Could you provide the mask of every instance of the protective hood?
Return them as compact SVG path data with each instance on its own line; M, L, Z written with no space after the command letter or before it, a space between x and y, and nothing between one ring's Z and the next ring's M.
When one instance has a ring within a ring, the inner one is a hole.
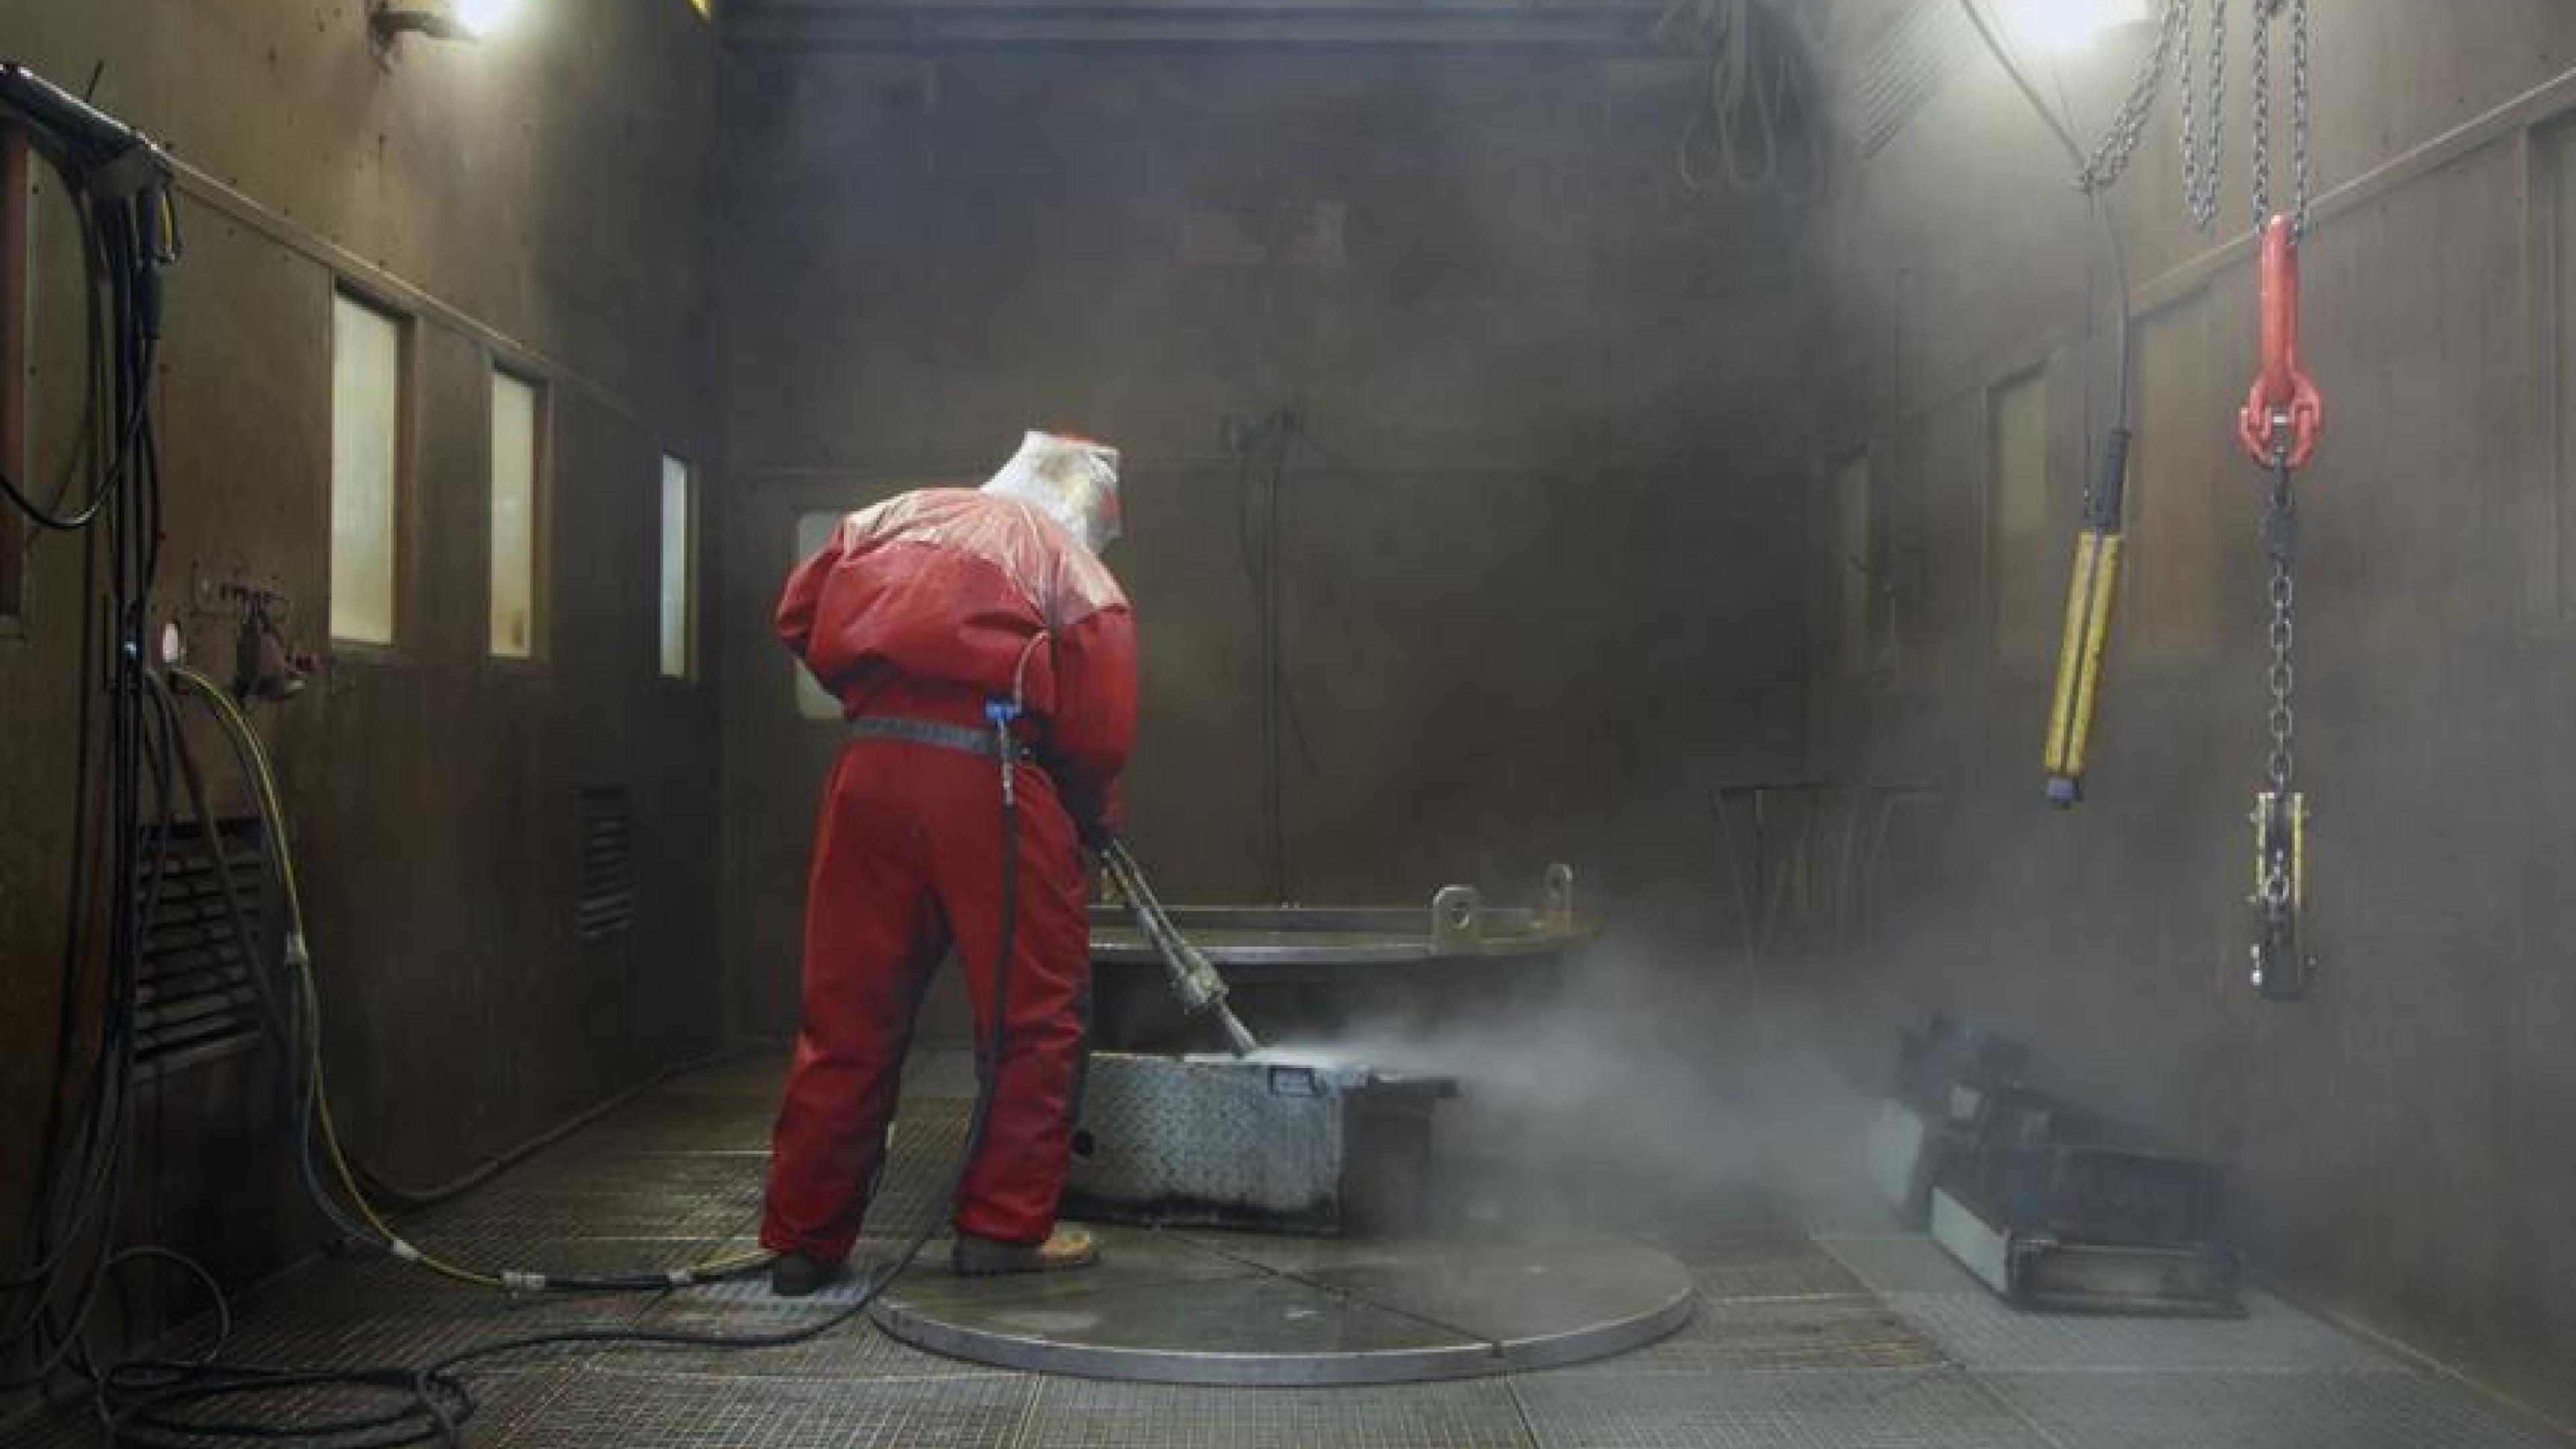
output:
M1114 448L1085 439L1033 431L1027 433L1017 454L982 488L984 492L1023 499L1057 521L1096 557L1120 535L1122 524L1118 488L1119 452Z

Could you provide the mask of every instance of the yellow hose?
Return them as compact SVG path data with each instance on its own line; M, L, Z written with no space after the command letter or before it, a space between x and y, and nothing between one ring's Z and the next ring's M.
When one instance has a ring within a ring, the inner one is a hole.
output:
M473 1285L506 1290L515 1286L511 1277L459 1266L417 1249L393 1230L363 1192L345 1154L331 1108L321 1055L318 983L313 976L299 876L284 825L285 813L275 774L262 740L227 691L207 676L184 665L172 665L171 674L205 698L251 762L259 809L269 829L284 888L290 933L287 960L300 977L310 1058L308 1065L322 1141L329 1162L351 1204L394 1254L443 1276ZM736 1271L766 1261L767 1253L750 1253L693 1265L678 1272L694 1277Z

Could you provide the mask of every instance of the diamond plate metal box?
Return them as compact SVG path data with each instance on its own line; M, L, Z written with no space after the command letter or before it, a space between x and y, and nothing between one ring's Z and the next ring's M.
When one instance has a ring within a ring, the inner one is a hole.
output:
M1101 1053L1090 1059L1064 1207L1072 1217L1173 1227L1225 1227L1325 1235L1403 1230L1420 1222L1428 1203L1433 1108L1456 1089L1448 1079L1390 1076L1361 1068Z

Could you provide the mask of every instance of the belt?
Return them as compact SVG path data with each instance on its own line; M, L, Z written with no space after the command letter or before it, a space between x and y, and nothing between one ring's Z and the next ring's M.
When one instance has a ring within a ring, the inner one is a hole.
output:
M947 723L892 716L858 716L846 721L850 738L892 740L971 754L986 759L1000 759L996 736L992 731ZM1033 758L1033 752L1027 742L1012 740L1012 758L1022 760Z

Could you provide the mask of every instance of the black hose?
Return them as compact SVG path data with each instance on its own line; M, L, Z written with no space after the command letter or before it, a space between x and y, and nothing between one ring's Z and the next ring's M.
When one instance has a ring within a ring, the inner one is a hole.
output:
M423 1185L401 1183L353 1156L351 1166L371 1200L380 1205L408 1211L424 1209L461 1197L516 1164L592 1124L656 1088L679 1077L720 1064L735 1054L718 1054L665 1067L577 1115L530 1138L490 1156L465 1172L437 1184ZM587 1280L548 1275L549 1283L576 1289L592 1286ZM649 1279L657 1286L668 1286L667 1274Z
M122 1363L98 1378L97 1407L108 1445L150 1449L198 1449L210 1439L232 1438L268 1443L328 1445L330 1449L399 1449L414 1444L462 1445L460 1428L474 1414L475 1401L458 1374L467 1364L541 1348L578 1345L749 1350L805 1343L840 1328L864 1313L915 1260L941 1224L929 1217L850 1302L812 1323L774 1333L739 1335L621 1330L579 1330L506 1339L472 1347L422 1367L319 1370L258 1366L207 1366L152 1360ZM970 1115L967 1136L941 1201L954 1201L987 1133L1007 1038L1010 965L1016 939L1020 828L1013 760L1003 760L1001 894L993 965L992 1021L979 1046L979 1091ZM282 1428L248 1424L220 1424L174 1417L187 1406L319 1387L370 1390L399 1397L403 1404L381 1414L331 1424ZM569 1278L551 1281L566 1287L594 1286L591 1282Z
M78 683L83 729L75 763L76 813L56 1059L57 1076L71 1075L81 1011L75 1001L94 954L88 922L94 889L105 887L107 927L96 1042L69 1123L59 1091L50 1099L38 1189L31 1203L29 1267L0 1280L0 1298L25 1301L0 1331L0 1355L24 1354L31 1372L0 1384L0 1392L42 1387L62 1368L95 1379L82 1337L112 1265L132 1257L112 1252L134 1115L133 1078L140 956L166 875L175 796L171 721L155 713L143 683L149 596L160 550L159 478L150 422L151 304L143 300L158 253L137 238L137 200L95 200L85 169L48 150L83 218L83 255L93 308L91 377L109 381L118 440L84 460L102 475L77 525L104 522L83 554L83 596L97 587L99 538L108 552L103 641L86 612ZM103 656L107 706L103 824L96 843L106 858L103 871L92 866L87 828L91 694ZM10 487L5 492L41 525L69 522ZM112 302L112 331L96 328L100 293ZM155 783L156 816L146 823L145 772Z

